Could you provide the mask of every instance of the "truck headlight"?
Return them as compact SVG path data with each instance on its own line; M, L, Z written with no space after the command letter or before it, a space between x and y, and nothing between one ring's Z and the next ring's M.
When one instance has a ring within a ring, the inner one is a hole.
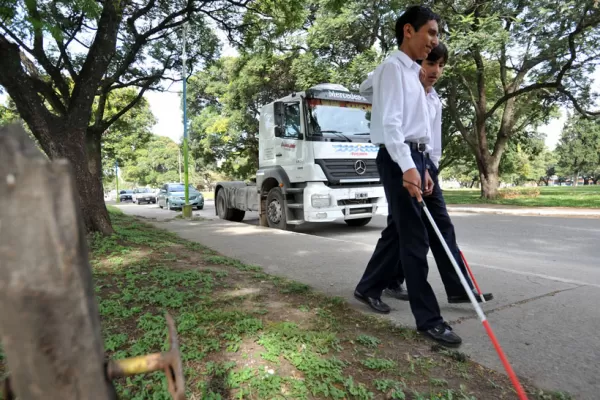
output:
M329 207L331 203L330 200L330 196L327 194L313 194L311 197L311 203L312 207L319 208Z

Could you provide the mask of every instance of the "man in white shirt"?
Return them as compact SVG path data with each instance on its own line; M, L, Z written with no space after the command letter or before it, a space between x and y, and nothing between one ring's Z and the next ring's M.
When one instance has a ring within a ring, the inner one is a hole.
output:
M442 135L441 131L442 119L442 104L433 86L440 78L448 59L448 50L444 44L439 43L429 54L426 60L422 62L418 61L422 69L420 79L426 93L432 127L432 137L430 143L433 150L425 165L434 183L432 190L424 193L424 200L469 284L472 290L473 285L470 279L456 243L455 230L448 213L441 189L438 182L438 174L439 162L442 152ZM442 245L430 224L426 223L431 249L437 264L448 298L448 303L469 303L470 301L461 284L458 276L452 266ZM403 288L404 274L399 258L387 257L383 260L372 259L372 262L387 262L394 265L385 268L396 268L397 275L384 291L386 295L402 300L408 300L408 292ZM484 297L487 302L494 297L491 293L484 293ZM388 224L393 224L393 220L388 216ZM393 241L398 248L396 254L399 250L399 242ZM475 297L480 300L479 295Z
M381 146L376 161L394 224L385 228L372 257L378 258L390 251L396 252L390 242L399 241L399 254L409 292L409 302L419 331L444 345L457 346L463 341L442 318L436 296L427 280L428 270L427 255L429 247L427 228L422 216L422 182L426 193L432 192L434 183L426 169L426 154L433 153L429 143L432 137L430 118L425 92L419 79L421 67L414 61L426 59L431 50L437 46L440 17L425 6L409 7L396 23L396 35L400 50L395 52L377 67L372 76L373 87L371 125L371 141ZM382 291L395 276L395 268L386 268L370 262L354 292L355 298L381 313L390 313L390 308L380 300Z

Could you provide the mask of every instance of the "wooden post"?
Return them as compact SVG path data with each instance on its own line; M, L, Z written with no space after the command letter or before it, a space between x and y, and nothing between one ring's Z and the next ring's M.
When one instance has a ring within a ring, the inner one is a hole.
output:
M0 128L0 333L10 375L10 382L15 395L21 399L115 399L114 388L105 376L105 362L99 315L94 293L85 232L81 217L71 165L65 160L48 161L38 149L21 126L12 125Z

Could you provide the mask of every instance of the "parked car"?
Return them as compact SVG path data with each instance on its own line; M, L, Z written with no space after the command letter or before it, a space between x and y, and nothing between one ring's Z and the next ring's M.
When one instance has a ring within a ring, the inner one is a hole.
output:
M135 188L133 194L133 202L139 204L144 203L148 204L152 203L156 204L156 197L153 192L151 188Z
M175 209L181 209L185 203L185 185L182 183L167 183L162 186L157 197L157 202L160 208ZM189 183L189 204L201 211L204 207L204 200L203 195Z
M158 200L158 195L160 191L160 188L153 188L151 189L152 193L153 198L154 196L155 202L156 204Z
M121 190L119 193L119 198L120 202L127 201L132 201L133 199L133 190Z

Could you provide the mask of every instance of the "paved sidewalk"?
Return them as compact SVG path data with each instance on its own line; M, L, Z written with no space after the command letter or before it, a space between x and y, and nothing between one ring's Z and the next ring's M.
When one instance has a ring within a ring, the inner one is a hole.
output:
M482 306L516 373L546 390L567 391L577 399L597 399L600 386L598 375L600 368L600 342L597 334L600 330L600 285L586 282L582 276L573 280L495 267L503 264L490 259L488 265L470 261L480 283L495 294L495 300ZM367 309L353 298L352 293L373 250L371 245L216 220L193 221L173 220L166 222L153 222L156 226L177 233L183 238L201 243L227 256L252 264L261 265L267 273L286 277L309 285L320 292L344 298L359 310L369 313ZM444 318L451 322L463 339L462 351L481 364L503 372L502 366L471 305L452 305L447 303L439 275L431 258L430 263L430 281L438 297ZM408 303L391 299L387 301L393 309L387 318L402 325L414 327L414 321ZM133 214L139 212L135 207L123 208L123 212Z

